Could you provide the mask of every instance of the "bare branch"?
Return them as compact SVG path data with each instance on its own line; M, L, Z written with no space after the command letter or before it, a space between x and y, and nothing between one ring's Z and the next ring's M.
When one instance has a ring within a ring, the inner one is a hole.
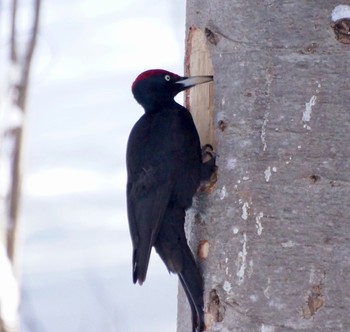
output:
M16 27L17 7L18 2L17 0L13 0L12 5L12 11L11 26L11 30L10 45L11 43L10 52L10 58L12 62L17 62L17 48Z
M33 24L31 36L29 41L27 45L27 49L25 55L22 66L22 78L20 84L20 88L18 100L18 105L21 109L24 112L28 87L29 76L32 60L33 55L36 43L39 26L39 17L41 4L41 0L36 0L35 2ZM13 0L16 1L18 0Z

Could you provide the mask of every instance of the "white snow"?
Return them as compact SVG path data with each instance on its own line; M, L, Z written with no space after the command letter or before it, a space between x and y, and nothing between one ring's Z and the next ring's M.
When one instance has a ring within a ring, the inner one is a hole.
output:
M227 195L226 187L224 186L223 186L219 193L219 196L220 200L223 200Z
M247 220L248 218L249 204L248 202L244 202L243 206L242 207L242 214L241 216L243 220Z
M261 332L274 332L275 330L274 326L270 326L268 325L262 324L261 328Z
M229 158L227 161L227 169L231 170L235 169L235 168L237 164L237 159L233 158Z
M236 274L238 278L238 285L240 285L244 282L245 276L246 265L247 253L247 247L246 249L247 241L247 236L245 232L243 235L243 242L242 251L238 253L238 265L240 262L240 266L238 271Z
M19 294L17 282L14 275L11 264L6 253L5 247L0 242L0 274L1 278L0 287L0 316L9 330L16 328L17 322L17 317L19 305Z
M350 6L348 5L337 5L333 10L331 15L332 19L332 21L336 21L341 19L348 18L350 19Z
M317 98L314 94L310 99L310 101L306 103L305 104L305 111L303 112L302 121L305 122L310 122L311 118L312 108L316 103L316 100Z
M258 296L254 294L250 295L249 299L250 297L250 299L253 303L257 302L258 298Z
M295 246L296 244L294 241L290 240L289 240L286 242L281 243L281 246L284 248L291 248Z
M223 285L223 288L225 292L229 293L232 288L232 287L231 283L226 280L225 281Z
M265 151L267 150L266 133L266 127L268 122L269 112L267 112L264 116L263 124L261 130L261 136L260 134L261 141L263 145L263 151Z
M251 278L251 277L253 273L253 271L254 263L252 259L249 261L249 266L248 273L247 273L249 278Z
M309 278L309 284L311 285L316 284L318 280L316 279L316 275L315 266L312 264L311 266Z
M267 279L267 286L263 291L264 294L267 299L270 299L271 294L270 296L271 280L269 276Z
M260 212L256 217L256 222L257 234L260 236L262 234L263 228L261 221L261 219L262 219L264 215L263 212Z
M305 104L305 111L303 111L302 120L304 124L303 127L307 129L307 130L311 130L311 127L306 123L311 121L312 108L316 103L317 96L315 95L313 95L310 99L310 101L306 103Z
M271 174L271 168L269 165L268 168L264 171L265 179L266 182L269 182L272 172Z

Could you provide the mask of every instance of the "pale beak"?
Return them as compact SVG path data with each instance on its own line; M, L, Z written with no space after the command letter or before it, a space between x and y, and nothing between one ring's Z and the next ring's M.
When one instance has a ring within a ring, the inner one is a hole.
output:
M213 80L213 76L194 76L190 77L181 77L179 81L175 82L176 85L180 85L179 90L179 91L183 91L184 90L203 83L209 82Z

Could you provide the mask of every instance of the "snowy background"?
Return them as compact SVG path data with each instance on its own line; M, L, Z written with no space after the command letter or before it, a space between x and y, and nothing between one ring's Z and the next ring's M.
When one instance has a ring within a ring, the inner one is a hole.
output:
M127 224L125 194L126 173L125 168L125 153L127 138L132 126L143 112L131 95L130 87L135 77L145 69L164 68L181 74L183 70L185 23L185 1L164 0L160 1L125 0L45 0L42 5L40 30L33 64L25 130L24 175L21 221L21 244L19 250L21 274L21 332L66 332L121 331L125 332L148 331L157 332L176 331L177 276L170 276L157 255L153 253L147 279L142 287L131 283L131 243ZM32 1L21 1L21 11L30 11ZM9 1L3 1L2 14L9 10Z

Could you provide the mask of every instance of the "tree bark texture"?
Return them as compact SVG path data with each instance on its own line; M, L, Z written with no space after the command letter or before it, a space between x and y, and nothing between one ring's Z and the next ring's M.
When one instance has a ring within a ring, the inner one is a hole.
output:
M194 252L201 252L205 243L205 252L199 264L204 277L206 322L208 331L286 332L291 331L350 331L350 203L350 46L337 42L330 26L330 15L338 1L301 0L297 1L187 0L187 34L192 28L201 29L206 36L214 70L214 133L216 145L218 170L217 181L211 192L198 194L187 217L189 240ZM179 294L178 332L190 332L190 311L181 288Z

